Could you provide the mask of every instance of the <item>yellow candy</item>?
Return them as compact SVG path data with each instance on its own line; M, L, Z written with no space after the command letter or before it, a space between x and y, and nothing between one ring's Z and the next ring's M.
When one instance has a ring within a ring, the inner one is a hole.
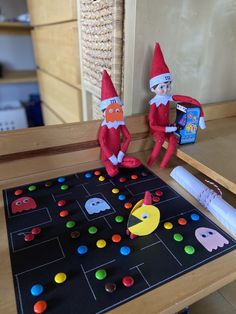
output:
M168 229L172 229L173 228L173 224L170 222L165 222L164 224L164 228L170 230Z
M100 181L104 181L105 179L105 177L103 176L99 176L98 180Z
M106 241L102 239L101 239L97 241L96 244L98 248L104 248L106 245Z
M60 284L66 281L67 277L65 273L57 273L54 278L54 281L59 284Z
M113 188L112 191L113 194L118 194L119 193L119 189L117 188Z

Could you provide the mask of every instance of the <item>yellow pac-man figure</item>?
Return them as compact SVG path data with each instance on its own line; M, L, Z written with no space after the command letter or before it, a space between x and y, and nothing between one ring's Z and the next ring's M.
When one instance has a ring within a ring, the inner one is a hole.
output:
M157 227L160 221L160 212L158 208L152 205L152 198L150 192L146 191L145 194L144 199L137 202L133 208L130 214L127 225L127 234L129 234L131 239L136 237L134 236L144 236L149 234L153 232Z

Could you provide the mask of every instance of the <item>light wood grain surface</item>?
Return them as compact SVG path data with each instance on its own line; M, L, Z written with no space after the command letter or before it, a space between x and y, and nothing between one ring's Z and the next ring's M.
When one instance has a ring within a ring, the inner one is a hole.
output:
M184 307L200 299L232 281L236 279L236 251L232 252L205 265L160 287L125 304L113 310L112 313L154 313L174 313ZM3 206L3 200L1 195L0 202L0 254L1 258L0 269L0 312L4 313L12 314L16 312L14 292L8 249L8 245L6 229ZM78 158L78 164L65 166L62 159L59 167L49 171L34 173L25 176L21 176L10 179L0 183L0 189L4 189L26 183L30 183L48 179L57 176L61 176L94 168L101 166L101 162L95 159L91 162L81 163L84 156ZM170 167L161 171L159 170L158 165L154 166L153 170L168 184L187 199L195 206L204 211L198 203L169 176L170 171L177 165L183 164L182 161L174 157L171 161ZM134 154L141 159L144 163L147 159L149 151ZM233 205L235 200L232 194L228 191L225 195L226 200ZM192 173L202 176L187 165L187 167ZM29 163L22 164L22 169L27 169ZM205 213L208 217L212 217L209 213ZM90 154L88 150L86 155ZM40 163L40 160L34 161Z

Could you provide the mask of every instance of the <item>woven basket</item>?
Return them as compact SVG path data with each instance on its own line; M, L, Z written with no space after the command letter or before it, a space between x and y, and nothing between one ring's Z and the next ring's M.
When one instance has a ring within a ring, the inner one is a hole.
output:
M80 5L80 15L81 38L82 54L83 80L89 82L89 84L100 90L101 84L101 80L103 69L107 69L111 76L118 93L120 95L122 82L122 64L123 30L123 0L81 0Z

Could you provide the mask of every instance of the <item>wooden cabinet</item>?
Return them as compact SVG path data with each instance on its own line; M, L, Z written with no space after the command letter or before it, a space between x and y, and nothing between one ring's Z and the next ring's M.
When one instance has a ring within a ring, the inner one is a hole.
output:
M76 0L54 0L50 1L44 0L39 1L35 0L28 0L28 6L31 18L33 28L32 33L35 56L38 69L37 73L41 97L43 102L43 111L45 124L63 123L70 122L76 122L81 121L82 117L80 64L79 49L79 39L78 30Z

